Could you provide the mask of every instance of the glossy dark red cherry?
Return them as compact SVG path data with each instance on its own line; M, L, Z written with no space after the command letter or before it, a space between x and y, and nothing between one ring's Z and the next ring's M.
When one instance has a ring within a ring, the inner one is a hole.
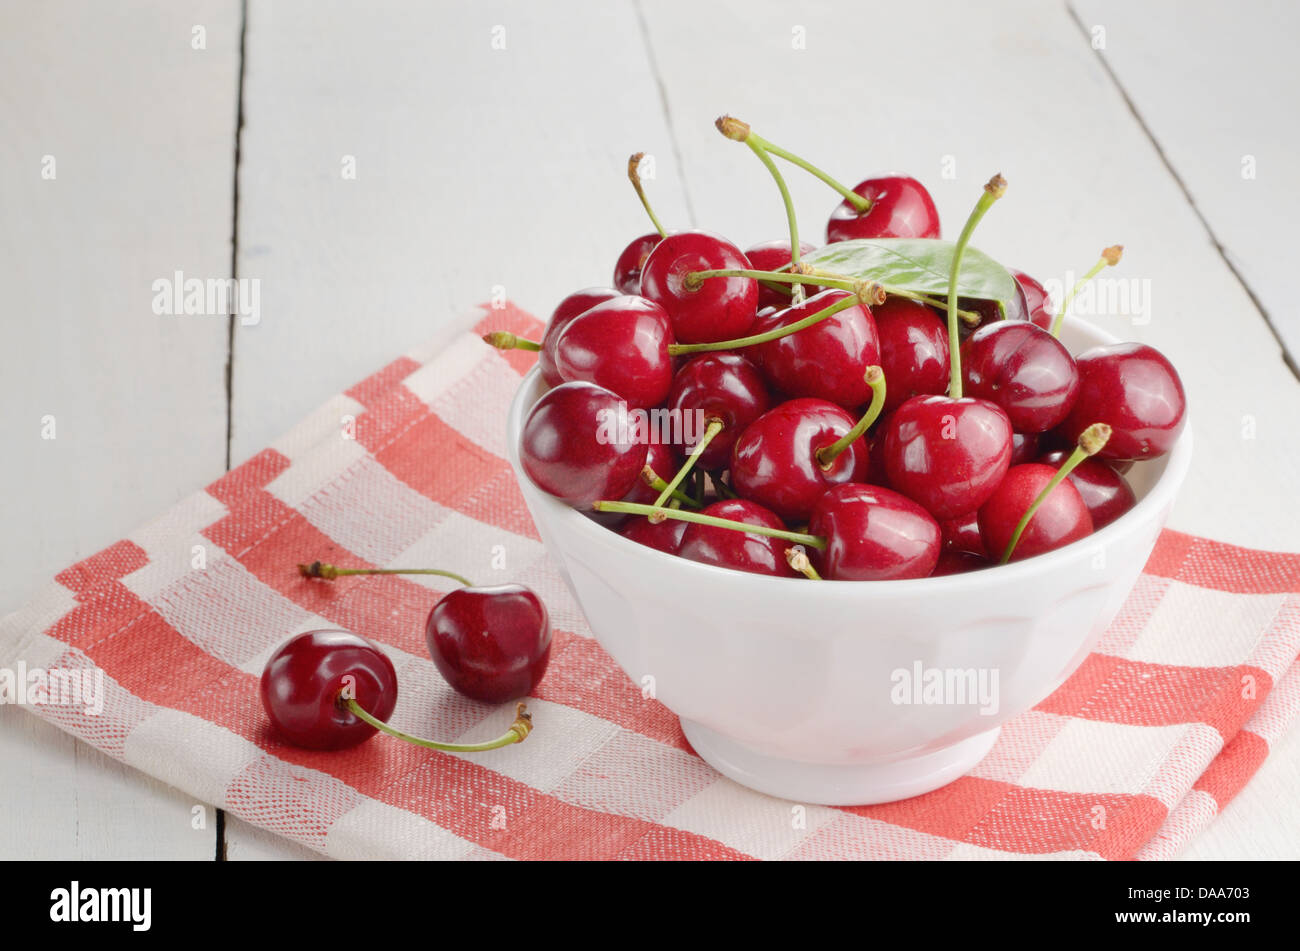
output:
M1087 426L1099 422L1111 425L1112 435L1097 457L1108 460L1140 460L1158 457L1171 449L1185 423L1186 397L1179 375L1167 358L1150 346L1138 343L1122 343L1092 348L1076 358L1080 379L1079 394L1069 415L1060 427L1059 433L1072 443Z
M657 232L639 236L627 245L616 261L613 278L614 284L623 295L639 295L641 277L645 263L651 253L661 240L661 236Z
M1050 330L1055 314L1048 308L1051 302L1045 289L1041 283L1024 272L1012 270L1011 274L1018 284L1025 299L1029 320L1037 326L1045 330Z
M953 399L945 396L913 397L890 416L883 443L886 470L892 487L922 505L938 520L952 519L976 510L987 500L1009 469L1013 429L1005 412L993 402L971 398Z
M623 295L613 288L593 287L577 291L564 298L552 313L542 337L538 363L542 377L549 386L556 386L564 381L555 365L554 346L560 335L572 320L596 305Z
M668 349L674 341L668 316L661 306L642 297L629 295L599 303L571 320L554 345L555 364L564 381L585 381L607 388L635 408L652 408L663 402L673 382L673 361Z
M791 262L791 242L787 239L778 239L757 244L743 251L754 270L767 271L789 270ZM758 292L758 308L773 307L783 309L791 305L791 297L789 291L794 285L786 285L786 292L774 290L760 282ZM807 242L800 241L801 255L805 255L815 250L815 246ZM816 291L815 287L805 285L805 295L809 296Z
M794 397L809 397L826 400L846 408L858 408L871 399L871 387L863 380L866 367L880 364L880 347L878 333L870 310L859 302L808 327L750 349L758 351L763 374L777 390ZM785 327L854 295L838 290L827 290L775 314L763 323L762 331Z
M552 634L548 614L542 601L532 590L517 583L456 589L437 602L426 621L426 642L435 665L446 680L459 694L488 703L498 703L532 694L540 681L549 661Z
M1067 479L1074 484L1088 508L1095 530L1100 530L1134 507L1136 500L1135 494L1123 476L1108 464L1096 458L1089 458L1084 460L1068 474ZM1056 451L1045 455L1038 462L1057 468L1072 454L1066 451Z
M944 551L964 552L978 555L987 559L988 553L979 527L977 511L966 515L939 523L942 536L942 546Z
M948 576L980 570L993 566L993 562L982 556L966 551L943 550L930 577Z
M753 500L792 523L806 522L818 498L832 485L865 480L869 452L863 439L856 440L825 468L817 459L817 451L829 447L853 428L857 420L843 408L823 400L798 398L780 404L750 424L734 445L730 469L732 486L743 498Z
M784 553L789 543L782 540L732 529L694 523L688 523L678 553L682 557L706 564L760 574L793 577L795 573L788 565ZM702 514L769 528L784 529L785 525L775 513L752 501L738 499L715 502L703 509Z
M702 420L719 419L724 426L707 445L697 464L707 470L725 468L729 462L733 445L743 430L770 408L771 400L763 376L748 359L733 353L705 353L691 359L679 369L673 380L667 403L668 411L680 414L684 434L689 433L681 448L684 453L689 453L705 430ZM672 478L671 470L664 478ZM688 419L695 421L688 427Z
M1037 460L1040 454L1041 434L1037 433L1022 433L1018 432L1013 435L1011 465L1017 465Z
M1037 433L1051 429L1064 420L1072 407L1079 391L1079 375L1073 358L1061 343L1048 332L1028 321L1004 320L982 326L963 343L961 358L965 394L998 404L1008 414L1015 431Z
M939 525L923 508L904 496L886 488L854 483L832 486L821 497L812 510L808 532L826 539L825 550L812 550L808 553L821 576L828 580L895 580L926 577L933 571L939 557L941 537Z
M397 677L391 660L371 641L350 632L339 630L317 630L296 635L277 650L266 663L260 681L261 700L269 718L282 738L294 745L310 749L333 750L354 746L375 734L377 730L340 705L338 699L345 686L364 710L384 722L391 716L397 701Z
M986 546L992 557L1001 558L1019 522L1056 473L1055 467L1032 463L1011 468L994 493L979 510L979 524ZM1053 489L1037 510L1018 541L1010 560L1017 561L1058 548L1087 536L1094 530L1087 506L1068 477Z
M888 175L868 179L858 184L852 191L872 202L867 211L860 213L846 198L832 213L827 225L826 234L827 243L861 238L903 237L940 238L940 225L938 213L930 194L920 182L908 176Z
M649 452L629 418L627 404L609 390L587 382L568 382L549 391L533 406L522 428L520 451L522 466L536 486L576 507L585 509L596 500L622 498L639 478Z
M884 371L887 386L884 412L890 412L914 396L944 394L948 389L950 377L948 334L947 327L931 308L922 303L893 295L883 303L872 308L872 315L878 331L880 353L879 364Z
M750 277L713 277L693 284L687 276L697 271L727 269L750 269L750 262L738 248L720 236L700 231L674 233L661 240L647 260L642 272L640 290L641 295L661 305L668 312L676 340L685 343L721 342L741 337L748 332L756 317L759 283Z
M682 541L688 523L681 520L669 518L655 524L644 516L636 516L627 522L620 532L624 537L641 544L672 555L679 554Z

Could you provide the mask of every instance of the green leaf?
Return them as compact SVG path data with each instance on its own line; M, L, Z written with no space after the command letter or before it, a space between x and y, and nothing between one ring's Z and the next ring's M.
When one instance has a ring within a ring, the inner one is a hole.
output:
M804 256L803 260L817 268L856 280L869 280L903 290L934 295L946 300L955 243L936 239L909 238L850 239L827 245ZM1015 281L1007 269L976 248L968 245L963 254L958 289L958 296L998 301L1005 304L1015 296Z

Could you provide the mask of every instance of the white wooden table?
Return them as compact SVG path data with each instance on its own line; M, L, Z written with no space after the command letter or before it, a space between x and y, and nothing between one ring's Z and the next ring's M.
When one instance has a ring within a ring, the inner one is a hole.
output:
M709 226L744 244L783 234L782 208L762 167L714 131L711 120L727 110L852 180L881 168L903 168L930 184L944 220L954 229L991 173L1002 171L1011 190L981 228L981 247L1045 280L1085 269L1106 243L1126 244L1123 271L1151 293L1150 322L1121 315L1095 318L1116 333L1157 344L1182 370L1197 431L1197 458L1171 525L1253 547L1300 550L1295 423L1300 387L1280 340L1300 355L1300 313L1286 297L1300 196L1294 175L1300 83L1289 47L1300 23L1295 5L1248 0L1225 13L1213 2L816 3L656 1L447 3L163 0L5 0L0 7L0 250L6 289L0 369L0 446L4 446L0 612L17 608L42 579L111 542L256 451L319 403L499 291L541 314L572 288L605 282L622 244L647 228L622 172L631 151L654 155L653 201L669 226ZM0 858L299 858L309 853L230 818L221 836L211 807L196 830L189 799L110 760L22 711L0 706ZM1300 858L1300 737L1292 735L1186 857ZM261 280L260 323L154 314L152 281L174 274L216 279L233 274ZM807 235L816 240L834 198L815 180L789 176Z

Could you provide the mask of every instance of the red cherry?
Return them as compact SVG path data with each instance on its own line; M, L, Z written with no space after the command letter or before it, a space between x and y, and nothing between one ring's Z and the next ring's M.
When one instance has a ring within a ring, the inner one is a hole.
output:
M458 693L488 703L498 703L532 694L545 672L549 659L552 634L547 609L532 589L516 584L456 589L440 600L430 612L426 625L426 643L436 667Z
M630 520L621 532L623 536L638 543L672 555L679 554L682 541L688 522L670 518L654 524L646 516L639 516ZM645 504L653 504L652 499Z
M688 231L669 235L660 241L648 258L642 272L640 290L641 295L660 304L668 312L676 340L685 343L707 343L724 341L744 336L753 324L757 311L758 282L752 278L732 277L714 277L694 283L688 281L688 275L698 271L728 269L751 269L749 260L732 244L719 236L700 231Z
M864 180L852 190L872 203L866 212L859 212L846 198L832 213L826 229L826 243L862 238L902 237L907 238L940 238L939 216L931 196L921 183L914 178L898 175L890 175Z
M1006 413L994 403L972 398L952 399L945 396L927 396L910 399L891 415L884 436L883 448L890 485L927 509L937 519L952 519L978 509L993 492L1010 466L1012 427Z
M992 566L992 562L981 556L970 552L945 550L940 555L935 568L930 576L935 577L946 576L984 569Z
M636 428L629 424L626 403L609 390L587 382L569 382L550 390L533 407L524 423L519 450L523 467L535 485L576 507L586 508L595 500L622 498L639 478L649 450L646 444L637 440Z
M823 399L847 408L856 408L871 400L871 389L864 380L864 372L868 366L880 364L880 342L871 312L859 302L809 327L757 346L763 374L775 388L791 396ZM834 289L824 291L769 318L763 325L762 332L793 324L853 295Z
M784 553L789 544L779 539L732 529L694 523L688 523L678 551L680 556L697 562L754 573L789 577L796 574L787 563ZM702 514L769 528L784 529L784 524L776 514L761 505L751 501L737 499L716 502L703 509Z
M1138 343L1123 343L1092 348L1076 358L1080 379L1079 394L1069 415L1061 425L1060 434L1072 444L1091 423L1103 422L1111 426L1112 436L1098 455L1105 460L1140 460L1158 457L1172 448L1185 422L1186 396L1179 375L1167 358L1150 346Z
M1055 315L1049 309L1049 296L1041 283L1023 272L1012 270L1011 274L1018 284L1025 299L1028 313L1028 319L1037 326L1045 330L1050 330Z
M867 472L868 451L864 440L856 440L824 469L817 457L818 450L829 447L853 428L857 421L845 409L823 400L800 398L782 403L750 424L734 445L731 463L732 486L743 498L753 500L794 524L806 521L817 499L831 486L842 483L863 481Z
M1109 524L1136 505L1136 495L1123 476L1108 464L1096 458L1085 459L1066 476L1079 492L1089 511L1095 531ZM1055 451L1045 455L1037 461L1058 469L1072 453L1067 451Z
M769 271L788 270L791 263L791 242L787 239L778 239L757 244L745 250L745 256L754 270ZM758 289L758 308L773 307L780 309L790 306L791 302L790 294L771 289L760 282ZM812 244L800 241L801 256L812 252L816 248ZM805 285L805 292L808 296L816 291L815 287Z
M1042 432L1057 426L1070 411L1079 392L1079 375L1073 358L1061 343L1048 332L1027 321L1004 320L982 326L962 345L961 359L965 394L992 402L1002 407L1017 432Z
M666 398L673 379L673 361L667 348L674 342L667 313L659 305L638 296L622 296L596 305L572 320L554 344L555 365L564 381L587 381L608 389L637 409L658 406Z
M1020 433L1013 433L1011 464L1012 466L1035 461L1040 453L1041 433Z
M709 471L727 467L734 443L744 429L770 408L771 400L763 377L747 358L731 353L705 353L687 361L676 374L668 398L668 410L680 413L685 432L685 421L691 417L720 420L724 425L701 454L698 464ZM689 453L704 431L704 425L693 426L682 450ZM671 469L663 478L671 478Z
M294 745L311 749L332 750L354 746L373 735L377 730L340 705L338 699L345 686L363 709L384 722L391 716L397 701L397 678L392 662L373 642L343 630L316 630L297 635L276 650L265 666L260 681L261 700L269 718L283 738Z
M996 557L1001 557L1021 519L1056 474L1053 466L1031 463L1011 468L994 493L979 510L979 524L988 551ZM1058 548L1089 535L1093 530L1092 519L1080 494L1067 477L1043 501L1019 539L1010 560L1020 560Z
M827 540L825 549L808 553L821 576L828 580L890 580L926 577L933 571L939 556L941 535L938 523L919 505L894 491L876 486L852 483L834 486L824 493L813 508L808 531Z
M593 287L574 292L562 300L551 315L541 341L538 364L543 378L550 387L564 382L555 364L554 347L560 335L572 320L596 305L621 296L620 292L612 288Z
M872 315L877 328L880 348L879 364L884 371L887 384L885 412L891 411L913 396L946 393L950 378L948 335L946 324L926 305L903 297L891 296L884 303L872 308Z
M656 232L637 237L620 253L614 269L613 282L620 292L627 295L639 295L641 277L644 266L651 253L661 240L661 236Z
M983 537L980 531L977 512L972 512L966 515L939 523L942 535L942 547L945 552L962 552L978 555L987 559L988 553Z

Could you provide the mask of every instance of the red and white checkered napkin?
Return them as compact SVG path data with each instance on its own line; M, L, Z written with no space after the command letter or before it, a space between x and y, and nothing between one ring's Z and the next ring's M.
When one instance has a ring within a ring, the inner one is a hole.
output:
M505 409L533 354L495 352L476 339L487 328L537 335L538 321L511 307L489 311L445 348L404 357L332 400L275 444L139 531L66 570L29 606L0 622L0 667L102 667L108 696L102 715L46 705L32 710L118 759L258 825L333 856L353 858L950 858L1043 855L1074 858L1156 858L1174 855L1245 784L1300 710L1300 555L1259 553L1166 531L1122 613L1095 652L1056 694L1006 725L994 749L971 774L934 793L879 807L798 809L725 780L692 753L670 711L642 694L598 646L539 542L504 454ZM347 578L331 583L301 579L295 565L315 559L350 565L447 567L486 583L510 579L532 586L545 598L555 627L551 668L531 705L536 729L526 743L479 755L449 756L379 736L348 752L320 753L287 747L271 732L258 697L258 676L269 653L292 633L341 626L383 643L396 663L401 690L393 725L418 734L473 742L501 734L512 718L512 706L493 708L462 699L443 683L425 652L423 621L448 582L416 577Z

